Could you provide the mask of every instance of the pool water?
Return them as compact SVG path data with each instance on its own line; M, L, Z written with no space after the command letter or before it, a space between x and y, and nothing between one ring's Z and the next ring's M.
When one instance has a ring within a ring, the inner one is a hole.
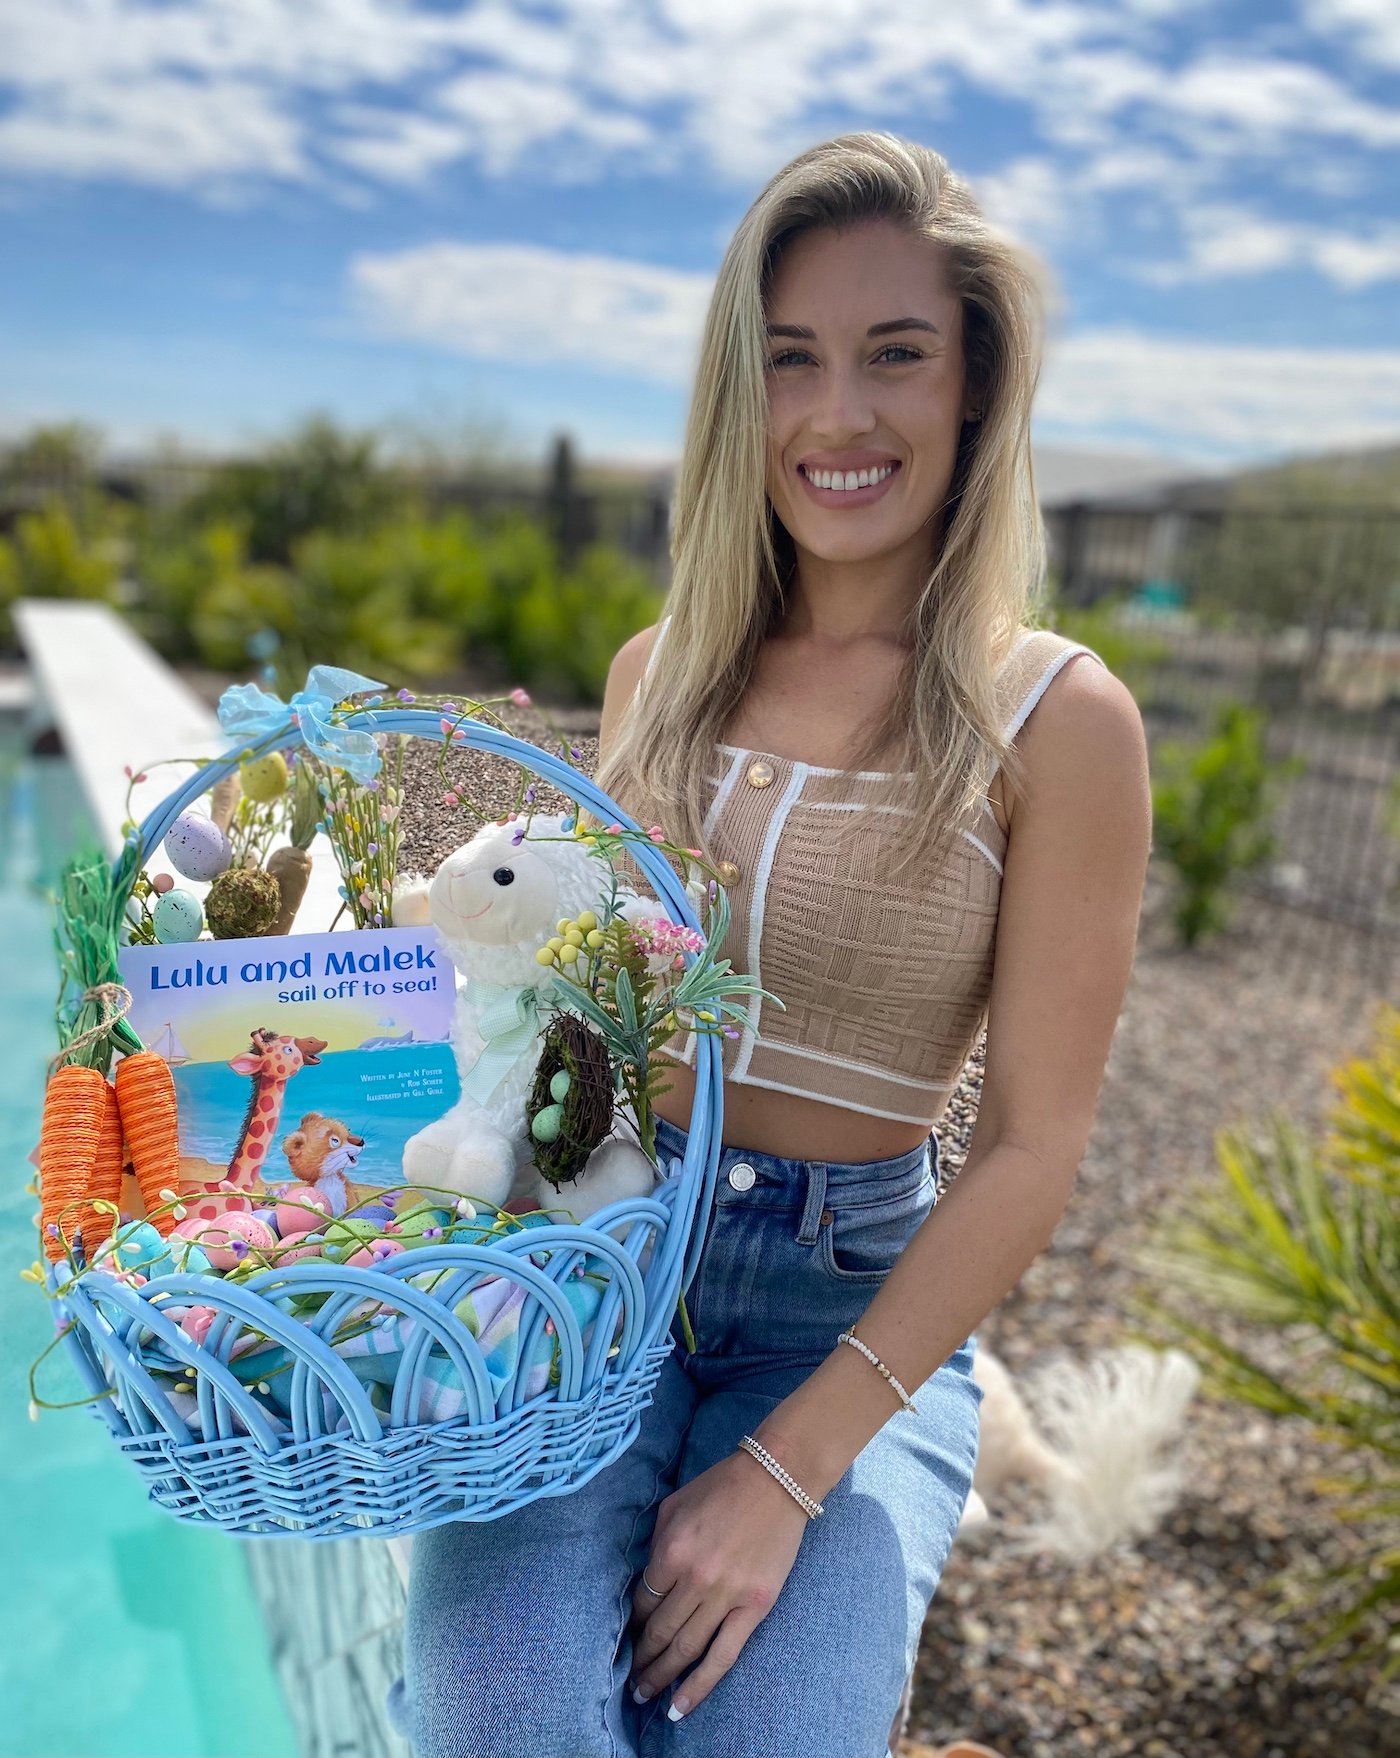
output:
M24 1189L35 1173L27 1158L37 1139L46 1063L56 1046L53 1017L58 982L51 907L39 890L92 831L72 767L61 757L29 757L20 718L0 715L0 946L5 978L0 1030L0 1300L3 1304L0 1358L0 1505L4 1510L5 1589L0 1629L0 1753L19 1758L291 1758L297 1749L279 1692L239 1539L190 1528L150 1505L138 1478L89 1409L29 1412L28 1367L54 1335L48 1300L17 1272L36 1258L35 1197ZM53 1402L81 1396L83 1388L58 1349L37 1370L38 1391Z

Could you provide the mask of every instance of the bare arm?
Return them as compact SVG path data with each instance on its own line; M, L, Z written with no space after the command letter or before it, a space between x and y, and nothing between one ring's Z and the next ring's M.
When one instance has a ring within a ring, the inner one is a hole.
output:
M611 664L606 682L599 729L599 761L608 752L618 724L640 681L659 625L654 624L633 635L618 649Z
M1121 680L1087 663L1071 668L1045 698L1022 740L1030 788L1017 803L1003 877L988 1022L987 1059L978 1118L964 1167L915 1234L858 1323L858 1333L911 1392L941 1366L1047 1248L1069 1200L1094 1119L1109 1050L1131 972L1152 830L1146 739L1137 705ZM828 1358L755 1430L758 1439L818 1498L830 1490L869 1440L900 1407L895 1393L856 1350L835 1346Z

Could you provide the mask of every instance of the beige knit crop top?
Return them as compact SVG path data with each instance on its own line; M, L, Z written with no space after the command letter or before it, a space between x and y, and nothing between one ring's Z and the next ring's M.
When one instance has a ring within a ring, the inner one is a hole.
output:
M782 999L785 1011L755 995L738 1037L720 1037L724 1080L802 1095L866 1114L935 1127L986 1022L1006 839L985 797L976 827L964 829L944 869L906 881L891 880L881 844L899 831L888 815L905 808L869 805L882 771L843 772L764 752L717 744L704 830L717 861L730 863L725 884L733 918L719 956ZM998 688L1007 738L1014 737L1055 675L1079 653L1105 663L1092 649L1051 630L1024 630L1000 666ZM829 841L830 813L869 810L872 831L843 856ZM661 1049L693 1069L699 1034L682 1028ZM647 667L663 640L669 617L659 626Z

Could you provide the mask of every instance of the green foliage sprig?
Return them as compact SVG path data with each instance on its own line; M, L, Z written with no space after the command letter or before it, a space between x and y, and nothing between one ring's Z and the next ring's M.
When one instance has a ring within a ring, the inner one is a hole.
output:
M709 870L695 852L654 835L617 828L578 831L578 838L591 841L612 875L601 921L589 910L575 921L564 921L537 954L541 963L553 963L557 973L551 998L554 1005L581 1013L607 1041L617 1090L632 1106L643 1151L656 1160L654 1098L670 1088L654 1055L682 1023L699 1032L734 1034L738 1027L725 1022L724 1015L739 1021L747 1011L729 998L761 995L785 1009L781 999L747 976L732 973L730 960L716 957L732 920L727 896L716 875L707 880L703 941L688 966L681 951L661 972L651 970L647 951L635 939L635 925L620 910L615 856L630 842L646 841L670 857ZM543 836L529 840L555 842L564 838Z

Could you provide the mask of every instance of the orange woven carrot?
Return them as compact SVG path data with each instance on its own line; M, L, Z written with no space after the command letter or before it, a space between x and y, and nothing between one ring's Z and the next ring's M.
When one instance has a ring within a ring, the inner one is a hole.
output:
M46 1086L40 1137L41 1224L43 1248L49 1261L58 1261L66 1254L65 1237L70 1241L81 1222L81 1211L70 1206L89 1196L95 1168L104 1135L108 1081L98 1069L68 1063L55 1072Z
M177 1100L170 1066L157 1051L145 1049L123 1057L115 1068L115 1085L121 1120L134 1171L149 1218L161 1236L168 1236L176 1223L168 1201L162 1205L162 1190L178 1190L179 1160Z

